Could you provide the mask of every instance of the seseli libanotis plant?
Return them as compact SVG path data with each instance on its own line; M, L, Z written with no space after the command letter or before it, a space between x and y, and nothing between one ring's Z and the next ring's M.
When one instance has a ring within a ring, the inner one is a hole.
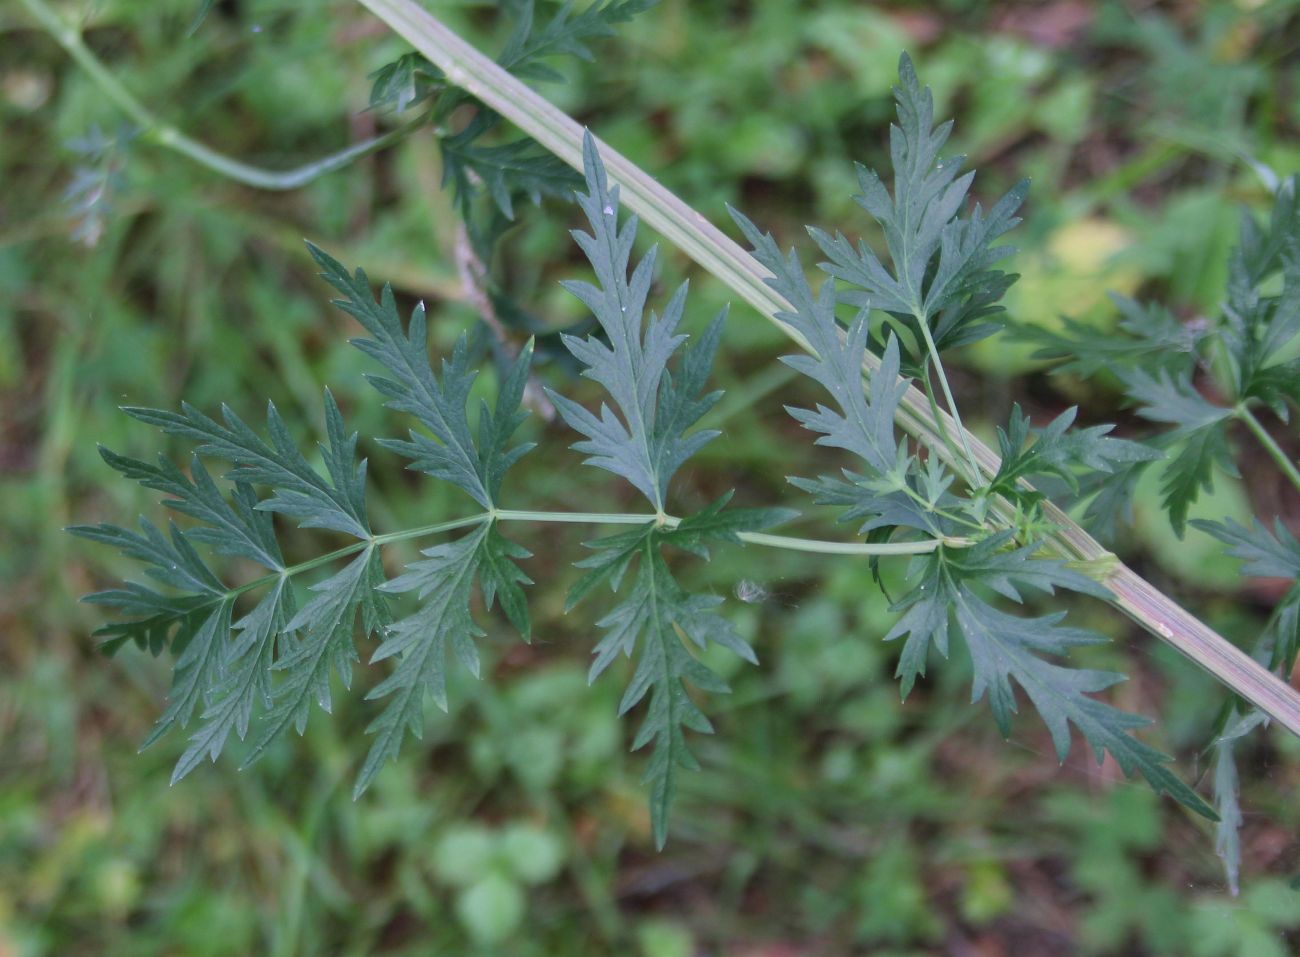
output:
M1290 732L1300 736L1300 694L1131 569L1078 522L1049 499L1042 502L1042 513L1051 525L1043 541L1053 555L1077 562L1111 590L1109 601L1153 635L1166 642ZM575 168L582 168L583 128L535 91L483 55L412 0L359 0L454 82ZM770 274L753 256L626 157L602 143L602 159L622 188L627 207L806 350L809 346L791 326L776 317L792 307L766 283ZM943 439L961 431L947 411L938 407L921 388L909 387L900 398L896 422L933 454L960 470L974 460L983 474L991 477L1001 469L1000 455L972 434L960 435L965 459L952 454L952 442ZM870 378L879 367L879 357L868 351L863 364L864 377ZM989 508L1006 518L1015 507L994 495Z
M334 677L347 687L358 655L355 632L378 641L367 657L385 676L374 684L370 748L355 781L359 796L410 734L421 734L425 696L445 709L448 660L478 673L481 627L470 612L475 588L528 640L529 555L504 530L512 522L561 522L625 528L592 540L566 604L604 602L591 670L593 681L622 655L636 659L619 711L638 713L633 748L649 747L646 772L655 842L662 847L679 769L695 767L687 732L708 733L712 725L691 691L725 693L726 685L697 655L711 643L757 661L713 596L692 591L680 565L741 544L818 552L860 564L864 583L892 556L905 563L895 625L882 637L897 641L903 694L960 639L973 663L973 699L987 698L998 726L1008 735L1019 688L1041 716L1063 761L1075 727L1100 760L1108 752L1125 771L1210 819L1216 812L1168 767L1168 758L1133 734L1148 722L1097 697L1123 676L1069 665L1069 650L1104 638L1063 623L1064 613L1021 614L1023 594L1067 591L1113 601L1101 566L1062 560L1046 545L1056 526L1039 486L1049 482L1084 491L1115 481L1164 453L1110 436L1108 426L1073 429L1073 409L1039 430L1017 408L999 434L1000 464L989 474L967 438L936 415L943 455L899 429L900 406L914 377L935 409L951 400L940 352L999 330L997 299L1014 278L999 268L1023 189L1019 186L987 212L966 202L971 179L958 158L939 158L950 125L933 126L931 99L904 57L896 93L900 119L892 134L893 189L862 169L860 203L885 229L886 260L838 235L816 233L831 274L814 289L798 259L737 211L735 219L787 308L779 316L811 349L784 361L825 390L828 403L790 414L844 459L840 474L791 479L811 500L837 509L851 540L825 541L769 534L764 529L794 519L787 508L734 508L726 496L692 515L674 515L671 478L717 432L698 426L719 397L707 384L725 318L720 314L690 346L678 328L687 307L683 285L658 312L647 311L656 253L631 263L637 218L621 219L619 187L611 184L594 138L583 141L586 230L573 233L592 266L596 281L565 284L593 313L599 332L563 343L608 398L595 412L554 390L549 395L588 463L627 482L648 501L646 512L613 514L533 511L504 480L528 445L515 442L532 353L524 348L504 377L493 407L468 408L474 370L462 340L449 357L430 362L423 306L403 322L387 285L377 301L363 271L351 272L316 246L310 252L367 336L354 342L383 370L371 380L390 407L419 424L406 438L379 441L416 470L463 491L467 510L423 527L375 532L366 513L365 466L327 391L322 467L312 466L271 406L264 437L225 408L219 420L187 405L177 412L128 408L128 414L196 444L188 470L162 459L154 466L104 450L109 466L169 496L165 504L192 520L165 533L143 520L140 533L106 525L74 528L143 562L155 584L132 583L88 597L127 615L100 630L110 649L129 641L175 658L174 689L150 741L177 727L190 734L173 779L250 734L249 762L290 725L302 731L315 703L328 710ZM277 512L298 524L348 534L355 542L297 565L285 566L270 517ZM437 537L421 559L386 581L380 551L396 541ZM202 551L257 561L268 574L231 587ZM203 465L205 458L228 463L225 490ZM870 355L878 367L864 393L860 371ZM854 313L847 328L836 317L842 305ZM318 579L297 597L300 581Z
M126 476L171 496L164 503L197 523L165 535L144 519L139 533L109 525L74 527L73 533L119 547L167 590L136 583L87 596L90 602L117 607L132 617L99 630L109 651L128 641L176 657L171 700L146 744L198 717L198 725L175 769L174 781L221 752L232 734L254 737L244 762L254 761L289 725L303 731L314 701L329 711L332 675L347 687L357 655L353 631L381 638L369 661L392 660L391 672L368 695L384 702L369 729L374 738L353 790L359 797L408 732L420 735L425 694L446 709L445 666L450 656L477 674L479 629L469 612L475 583L527 640L531 628L523 587L531 582L518 563L530 555L500 532L502 522L572 522L633 527L588 543L594 554L578 563L586 571L569 593L570 608L606 583L624 596L598 623L607 633L596 646L592 680L622 653L639 659L619 710L629 711L648 698L634 748L654 742L647 773L655 840L663 846L677 768L696 766L683 731L709 732L710 723L682 686L723 693L727 686L684 645L720 644L753 663L757 657L717 608L722 599L685 589L663 557L665 548L707 559L710 546L741 543L860 557L930 552L946 542L935 535L894 543L841 543L759 534L759 530L794 517L788 509L727 509L728 495L694 515L679 518L666 512L670 479L681 464L719 433L692 429L721 395L705 390L723 325L721 315L669 372L669 363L686 339L676 331L686 305L683 286L659 316L644 311L656 260L652 251L628 274L636 221L618 224L618 189L609 187L593 141L588 141L587 194L580 199L592 232L575 233L595 269L598 285L571 283L568 287L594 311L603 335L565 342L615 404L596 415L557 393L551 395L564 419L586 438L574 447L590 454L588 462L623 477L647 498L652 510L641 514L556 513L502 508L501 489L506 472L530 446L514 443L532 351L523 350L500 388L494 408L480 407L473 423L467 405L473 378L463 338L438 372L430 362L423 306L403 325L389 286L376 303L364 272L350 273L326 252L310 247L327 280L345 297L336 302L370 334L354 344L385 369L371 380L393 409L409 414L427 431L379 444L409 459L409 467L459 487L481 510L430 526L376 534L367 519L364 492L365 467L327 391L324 474L307 463L272 406L267 407L268 442L226 408L219 421L186 404L179 413L128 407L130 416L197 443L188 474L162 457L156 467L103 449L104 460ZM357 543L286 568L270 522L273 511L309 526L349 534ZM385 582L379 550L388 543L456 531L461 535L428 549L398 577ZM269 574L238 587L227 586L195 546L262 564ZM338 565L299 607L290 581L304 573ZM208 456L231 463L231 496L225 496L202 463ZM416 593L415 610L396 618L392 594ZM254 606L236 620L235 607L261 593Z

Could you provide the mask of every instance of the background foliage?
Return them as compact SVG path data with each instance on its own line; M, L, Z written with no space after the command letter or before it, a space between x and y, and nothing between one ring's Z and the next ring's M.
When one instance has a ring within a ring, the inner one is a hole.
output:
M136 653L104 660L86 637L99 618L75 598L119 575L116 558L60 533L62 525L157 512L146 493L111 478L95 442L148 459L165 440L133 427L116 406L231 405L250 421L271 397L296 435L319 433L322 381L363 436L392 434L392 420L363 381L364 359L344 342L357 326L334 309L300 238L307 236L430 307L431 336L445 352L478 314L456 267L455 195L441 190L440 152L425 135L284 196L252 192L131 138L111 104L13 4L0 11L0 361L0 577L0 954L223 953L810 954L1287 954L1298 943L1296 743L1280 733L1254 737L1243 752L1243 894L1226 897L1207 827L1079 753L1058 770L1046 731L1021 721L1007 749L984 708L964 706L965 666L946 670L899 705L884 595L862 587L859 569L828 559L772 553L717 556L694 585L740 598L730 613L763 664L740 670L725 655L707 660L736 690L710 710L721 734L696 743L704 771L682 779L672 842L655 855L638 778L645 758L627 755L616 681L585 687L596 610L564 613L564 593L580 571L549 566L533 599L533 646L521 647L500 627L483 641L485 682L449 673L451 715L428 709L424 745L378 775L362 801L348 799L368 712L353 698L242 773L230 757L166 789L180 737L137 756L168 684L166 665ZM947 3L867 7L845 0L712 4L665 0L610 39L592 41L598 63L553 62L570 82L547 93L719 224L732 202L791 244L808 221L860 229L851 161L882 166L898 50L910 49L989 199L1032 175L1009 309L1019 322L1053 325L1063 313L1105 329L1118 318L1106 289L1162 299L1184 320L1216 308L1241 203L1265 209L1268 195L1245 155L1284 173L1300 167L1296 3ZM346 3L313 17L275 2L218 3L192 38L193 2L100 1L91 10L87 40L134 92L186 132L249 161L288 166L387 127L386 115L368 109L369 73L405 50L375 22ZM767 323L737 307L721 348L717 383L728 392L704 424L725 431L679 478L678 494L701 507L734 485L745 505L782 502L792 430L781 405L815 403L817 390L774 361L786 347ZM1137 532L1122 550L1225 633L1250 643L1276 593L1240 582L1237 563L1200 530L1174 539L1153 483L1136 491ZM1122 640L1090 651L1088 663L1130 672L1117 704L1161 716L1161 747L1185 755L1208 739L1210 682L1123 622L1089 606L1077 621ZM968 349L953 378L970 425L985 432L1017 402L1040 424L1080 400L1096 420L1135 423L1106 384L1039 375L1028 357L1001 344ZM574 210L521 210L491 273L544 329L572 325L582 309L555 281L575 273ZM597 478L573 479L576 457L553 435L514 477L539 507L631 509L633 498ZM452 494L406 474L394 456L371 446L371 519L379 528L438 521ZM1222 482L1192 517L1300 516L1262 455L1244 444L1243 480ZM440 3L436 8L484 49L498 49L508 33L492 6ZM715 283L696 281L687 322L697 334L726 298ZM542 554L555 534L575 556L584 530L520 532L522 545ZM662 250L664 290L690 270ZM557 358L543 374L574 385Z

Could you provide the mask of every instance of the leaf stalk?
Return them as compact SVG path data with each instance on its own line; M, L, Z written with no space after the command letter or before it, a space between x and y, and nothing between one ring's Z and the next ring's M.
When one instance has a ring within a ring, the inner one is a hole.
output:
M963 423L926 316L923 312L918 312L916 316L928 354L939 382L945 401L970 468L967 477L973 488L983 484L980 463L975 457L970 442L970 436ZM935 421L941 435L952 445L943 419L936 416ZM956 449L952 449L953 457L957 457ZM927 388L929 388L927 369Z
M488 521L505 521L570 524L623 524L628 525L658 523L668 528L675 528L683 521L677 517L660 513L612 513L511 510L495 509L449 521L386 533L356 542L230 589L221 598L228 599L270 584L279 579L292 577L371 548L473 526ZM959 537L887 543L838 542L760 533L738 532L736 538L745 543L786 550L832 555L891 556L926 554L943 547L969 547L971 540Z
M1259 420L1243 402L1234 409L1235 417L1249 428L1261 445L1296 488L1300 491L1300 472Z

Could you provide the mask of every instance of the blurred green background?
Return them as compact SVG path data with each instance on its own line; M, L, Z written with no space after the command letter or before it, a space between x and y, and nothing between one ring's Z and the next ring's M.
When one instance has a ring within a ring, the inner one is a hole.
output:
M359 700L382 670L362 667L355 692L244 773L232 752L169 789L179 736L136 754L165 696L170 666L133 649L107 660L87 636L102 619L77 596L133 571L112 554L61 533L64 524L160 515L155 502L100 463L96 442L147 459L166 444L116 411L120 404L230 406L252 420L271 397L307 444L319 432L320 388L328 384L364 438L406 429L381 407L301 242L305 236L429 307L440 347L477 322L452 260L457 221L427 132L290 194L259 194L121 133L123 117L14 1L0 9L0 582L0 954L460 954L781 957L882 954L1277 956L1300 947L1299 743L1279 733L1256 737L1243 754L1243 893L1228 897L1209 828L1081 751L1059 768L1044 730L1028 716L1003 744L984 706L968 706L966 664L956 659L899 704L885 598L856 567L819 557L743 552L691 567L706 589L743 595L730 612L761 657L758 669L718 660L735 693L712 704L718 734L695 742L705 770L684 778L667 850L653 853L630 724L617 721L618 676L585 687L596 610L561 613L584 531L529 533L536 643L526 648L490 623L483 682L457 675L449 716L430 708L427 731L357 804L347 795L373 709ZM597 48L597 63L555 62L570 82L545 92L719 224L730 202L808 254L802 224L870 232L854 204L852 161L884 165L897 53L908 48L979 175L974 191L988 198L1026 174L1033 177L1009 308L1017 322L1115 321L1106 289L1163 299L1186 319L1217 307L1240 206L1267 207L1256 162L1284 174L1300 168L1300 3L973 2L867 5L846 0L664 1ZM220 2L193 37L194 0L62 3L114 74L162 117L209 145L263 166L292 166L389 127L389 118L367 110L368 74L406 47L351 3ZM794 502L783 476L822 463L781 409L812 397L774 361L789 347L761 316L734 309L716 377L728 394L708 423L726 432L683 476L676 493L684 512L735 486L744 505ZM1078 620L1118 639L1092 657L1131 675L1117 703L1161 719L1148 736L1195 778L1221 696L1211 681L1095 602L1073 610ZM1196 531L1177 543L1146 488L1120 553L1243 645L1254 640L1275 594L1239 583L1235 563ZM958 357L952 374L969 423L987 433L1017 400L1039 420L1079 401L1089 421L1127 420L1104 385L1046 377L1018 348L994 341ZM574 271L573 210L523 208L491 271L547 327L582 318L556 281ZM508 484L514 507L626 510L633 501L570 452L563 427L534 420L525 428L543 443ZM370 441L372 514L380 531L457 516L465 503L411 474ZM1220 482L1205 514L1299 516L1261 454L1241 445L1243 482ZM428 3L484 50L498 50L507 30L491 4ZM728 296L718 282L696 275L690 312L697 329ZM662 288L694 268L669 249ZM289 558L314 555L320 539L292 533ZM547 380L589 397L559 366L542 369Z

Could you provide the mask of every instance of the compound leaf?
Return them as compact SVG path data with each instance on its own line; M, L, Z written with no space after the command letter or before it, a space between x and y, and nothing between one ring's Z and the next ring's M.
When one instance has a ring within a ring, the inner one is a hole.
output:
M1228 444L1226 425L1232 414L1232 410L1207 401L1193 387L1189 373L1182 373L1175 378L1164 368L1154 377L1139 368L1120 373L1130 396L1139 402L1138 415L1149 420L1175 426L1161 438L1169 444L1179 443L1177 452L1164 468L1161 485L1162 499L1176 533L1181 537L1185 529L1187 514L1202 490L1212 490L1215 471L1220 470L1234 476L1238 473Z
M597 623L606 632L594 650L589 680L597 679L621 654L638 660L618 710L623 715L649 697L646 713L632 746L636 749L654 743L645 778L651 789L650 802L652 829L657 847L666 842L669 809L675 792L677 770L699 767L685 740L685 729L711 734L713 726L685 690L687 683L702 691L726 693L727 685L692 653L687 642L702 652L711 643L719 644L751 663L758 661L753 651L729 621L716 613L722 598L690 593L679 584L663 558L662 546L671 545L707 559L709 541L735 542L738 533L756 531L789 516L782 510L750 509L722 510L729 495L671 529L652 522L586 544L597 553L579 564L592 570L571 589L568 608L606 581L617 591L634 562L638 570L618 605Z
M1032 358L1060 361L1051 371L1058 374L1069 372L1088 378L1102 371L1137 366L1155 370L1166 369L1173 373L1189 372L1195 363L1197 346L1209 331L1205 323L1182 323L1164 306L1154 303L1139 303L1115 292L1109 296L1121 314L1116 329L1105 329L1064 317L1059 331L1038 326L1020 325L1015 326L1015 337L1039 346Z
M249 614L233 624L236 638L227 644L218 677L213 681L199 728L191 737L172 774L173 785L199 765L205 756L215 763L233 730L241 741L246 737L255 707L268 708L272 707L272 672L277 641L294 610L294 598L286 578L280 577Z
M274 688L271 707L265 715L243 767L253 763L279 734L292 725L300 735L304 732L313 699L327 713L331 711L330 674L336 674L345 688L350 687L353 662L359 660L353 639L358 612L367 635L388 621L387 611L376 591L384 583L382 568L377 552L369 547L338 572L310 588L312 596L284 627L281 653L272 668L285 676Z
M209 545L220 554L250 559L273 571L283 570L283 560L274 532L271 516L268 512L257 508L258 500L252 487L243 482L237 482L230 502L212 479L197 455L191 457L188 476L176 465L160 455L156 466L120 455L101 446L98 451L106 463L127 478L139 482L142 486L171 495L162 504L203 524L186 532L189 539Z
M445 86L445 74L418 53L409 52L385 64L367 76L372 82L368 109L401 112L427 101L440 92Z
M370 535L364 500L365 461L355 462L356 434L344 435L341 414L329 390L325 391L326 426L329 444L321 447L328 475L322 476L312 467L298 449L273 403L267 403L267 421L270 443L262 439L227 406L222 406L223 425L185 402L180 413L136 407L123 409L131 416L172 434L198 442L196 453L224 459L237 467L226 476L234 481L267 486L274 490L273 496L256 505L261 510L279 512L298 520L300 526L333 529L364 540Z
M531 344L521 352L506 377L492 413L484 409L480 416L478 446L474 441L467 408L470 389L477 372L471 367L465 337L456 342L451 359L443 359L441 375L434 372L428 356L427 321L423 303L414 308L408 325L404 330L390 285L386 283L377 302L363 270L349 274L346 268L318 247L308 243L312 255L323 270L321 276L346 297L333 303L358 320L372 337L351 340L356 347L382 365L392 377L370 376L370 381L388 401L387 406L414 416L438 441L412 430L408 440L385 440L380 444L411 459L410 467L462 488L485 508L491 509L505 471L533 446L525 443L511 448L508 441L524 418L520 405L531 359Z
M1078 429L1070 429L1077 415L1077 407L1069 408L1041 430L1033 430L1028 418L1016 403L1013 407L1006 429L998 428L998 439L1001 459L998 471L990 481L988 491L1024 500L1027 496L1019 484L1023 480L1061 478L1074 492L1079 490L1078 475L1083 472L1112 474L1121 466L1162 459L1164 454L1139 443L1110 437L1113 425L1101 425Z
M592 264L597 283L569 282L563 284L594 313L604 338L565 336L565 345L583 366L583 375L601 383L615 409L603 404L599 417L566 397L550 393L562 418L585 438L573 447L589 456L585 462L623 477L651 502L660 519L587 543L595 554L577 564L587 571L571 589L565 608L571 608L603 583L618 592L634 565L637 570L620 602L597 623L606 633L596 647L589 677L594 681L621 653L638 661L619 709L622 715L647 700L645 716L634 741L634 749L654 743L647 770L654 840L662 848L678 769L698 767L685 741L685 729L711 733L711 724L687 693L686 683L703 691L724 692L727 685L691 653L688 643L701 650L714 642L753 662L754 654L728 621L715 613L722 598L691 593L678 584L661 553L670 545L707 560L709 542L737 543L740 534L766 527L790 515L781 509L726 509L730 494L680 521L667 519L665 508L668 485L677 468L719 433L709 430L690 431L721 395L705 391L722 329L723 315L717 316L694 346L684 349L674 377L667 367L686 337L676 331L685 309L686 285L677 289L661 317L645 310L656 258L653 249L628 273L637 224L635 216L619 227L617 186L610 186L593 137L584 140L584 169L587 192L577 198L592 231L572 233Z
M846 332L836 320L833 281L827 281L815 295L794 252L783 255L770 234L761 231L734 208L730 213L752 247L755 258L773 274L764 281L790 303L793 309L779 313L777 318L791 325L809 345L815 354L784 357L782 361L820 384L832 397L838 409L820 405L815 409L786 408L805 427L819 434L817 444L841 448L854 454L868 470L865 475L844 471L844 478L790 479L794 485L813 494L816 502L846 507L841 521L862 521L861 534L889 525L910 528L931 535L943 533L932 509L923 506L927 495L912 496L907 492L923 483L937 506L951 481L936 458L920 473L916 461L897 437L893 418L909 383L900 376L900 357L896 337L890 336L867 393L863 391L861 369L869 346L866 312L861 312Z
M563 336L564 345L584 365L583 375L602 384L618 413L603 404L598 417L563 395L549 393L564 421L587 438L573 447L589 455L587 462L622 476L644 494L657 511L663 511L668 483L680 465L719 433L709 430L687 431L719 400L720 392L702 393L720 337L723 315L718 315L697 344L684 353L676 383L668 371L668 362L687 337L676 332L685 307L686 285L679 287L661 316L644 314L655 263L654 248L628 274L629 259L638 223L634 215L620 228L618 221L618 187L609 184L593 138L587 134L583 143L587 194L577 197L592 232L572 231L591 264L598 284L567 280L562 284L594 313L605 338Z
M1279 519L1275 519L1273 533L1256 518L1249 528L1229 518L1222 522L1192 519L1191 524L1230 546L1228 554L1243 561L1242 572L1250 576L1291 579L1293 583L1276 607L1269 627L1264 636L1271 644L1268 660L1269 668L1284 676L1291 675L1300 647L1300 563L1300 544Z
M485 634L474 622L470 608L474 579L481 576L487 605L498 593L512 618L520 617L521 631L527 634L527 612L520 586L531 582L512 560L529 556L525 550L501 537L493 522L485 522L461 539L424 550L425 560L409 564L403 574L382 587L387 592L416 594L421 604L414 613L393 623L370 661L395 659L395 669L367 695L368 699L388 698L386 706L366 730L376 736L354 787L354 798L363 793L385 762L397 755L406 732L423 737L423 697L428 692L439 707L446 711L445 658L449 649L475 677L479 674L479 656L473 640Z
M1086 630L1061 626L1063 612L1028 618L1012 615L995 608L978 595L975 586L983 585L1019 602L1015 583L1050 592L1056 587L1099 594L1099 586L1060 563L1029 557L1029 548L997 553L1004 540L992 539L966 552L944 550L922 557L914 588L894 606L905 613L885 637L887 641L907 636L897 669L905 695L923 673L931 644L946 657L952 621L970 650L974 670L972 701L986 696L1000 731L1007 737L1017 706L1015 685L1023 689L1049 728L1059 758L1064 761L1070 747L1070 724L1076 727L1092 747L1099 763L1108 750L1127 774L1141 773L1156 791L1165 792L1194 811L1214 820L1214 811L1164 766L1170 760L1129 733L1149 722L1143 717L1128 714L1089 696L1124 679L1121 674L1065 667L1042 656L1064 656L1074 647L1106 640Z
M883 229L892 267L887 267L863 241L855 247L840 233L833 236L813 227L808 232L830 260L821 267L833 277L857 288L840 294L840 300L862 308L887 311L920 338L920 322L928 325L940 349L971 341L997 330L988 317L999 311L995 304L1014 278L992 267L1015 251L1012 247L995 243L1020 221L1014 216L1028 188L1027 180L1018 184L985 212L977 202L968 217L961 214L974 177L973 171L960 175L965 157L939 158L952 130L952 120L935 126L931 91L921 88L911 59L904 53L899 62L899 83L894 89L898 121L890 130L891 161L894 172L892 196L877 173L859 165L857 172L861 193L854 199Z

